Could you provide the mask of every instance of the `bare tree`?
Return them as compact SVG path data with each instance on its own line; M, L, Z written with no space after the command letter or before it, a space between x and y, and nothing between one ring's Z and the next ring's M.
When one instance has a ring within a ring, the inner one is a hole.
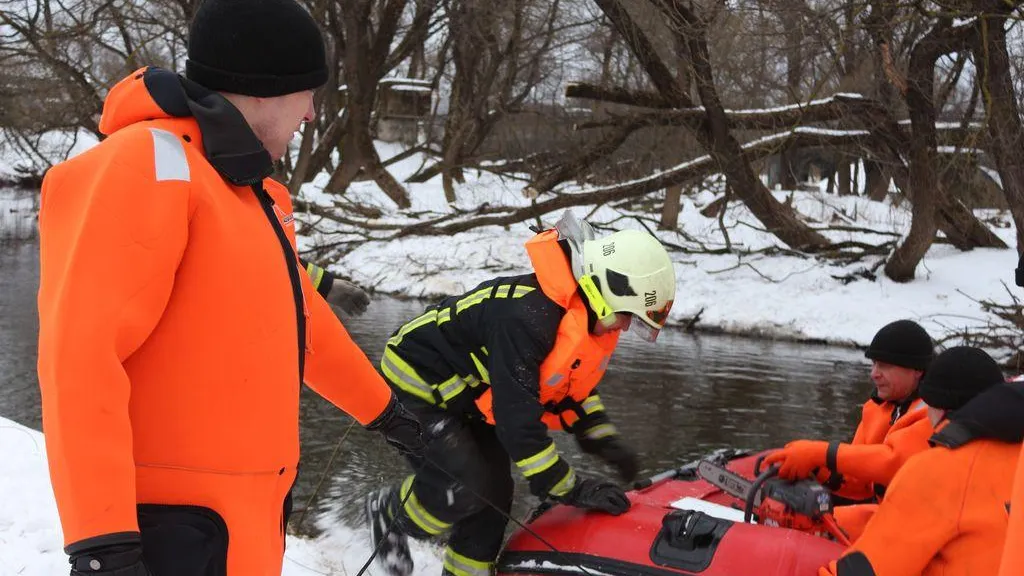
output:
M337 66L343 70L344 106L326 107L328 115L334 107L338 112L322 120L319 139L314 148L311 134L304 142L289 184L292 191L327 165L332 151L340 147L341 162L334 170L325 188L329 193L341 193L363 170L402 209L410 206L408 192L385 168L373 144L372 121L379 81L396 68L420 47L429 31L437 0L347 0L340 2L317 0L311 7L311 12L323 21L333 44L331 55ZM408 16L410 6L414 12Z

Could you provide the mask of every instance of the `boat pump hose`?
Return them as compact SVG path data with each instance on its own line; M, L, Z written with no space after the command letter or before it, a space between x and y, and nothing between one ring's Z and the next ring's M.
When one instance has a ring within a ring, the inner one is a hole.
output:
M598 574L589 570L570 559L547 540L485 497L462 482L449 471L435 462L424 454L423 458L426 463L438 469L455 482L459 484L471 494L499 513L505 518L531 535L544 545L551 549L567 565L578 569L587 576L598 576ZM381 545L387 537L397 519L397 517L390 522L384 535L362 567L355 576L362 576L379 551ZM405 496L406 500L412 493L411 488ZM401 505L405 504L404 498Z

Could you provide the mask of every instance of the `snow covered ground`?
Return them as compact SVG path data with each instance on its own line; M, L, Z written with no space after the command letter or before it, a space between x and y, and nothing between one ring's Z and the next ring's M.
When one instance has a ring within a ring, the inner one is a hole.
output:
M874 282L863 278L848 283L839 279L871 267L881 256L868 256L862 261L845 265L793 254L762 252L766 249L785 247L773 235L760 231L761 225L744 205L732 201L722 221L731 246L747 253L710 254L705 251L727 246L718 219L703 216L700 211L718 196L722 182L710 178L699 192L683 198L678 232L656 231L658 216L594 205L571 209L593 223L653 230L665 243L704 253L672 252L679 287L669 323L681 323L703 310L698 326L727 332L865 346L883 323L902 318L916 319L937 338L987 321L975 299L1009 300L1004 283L1014 292L1013 271L1018 261L1014 250L978 249L963 253L947 244L935 243L919 267L915 281L903 284L890 282L878 268ZM508 227L487 226L453 236L416 236L387 240L392 231L374 231L369 241L322 253L332 270L386 293L430 298L464 291L491 276L527 272L529 264L522 244L533 235L526 222ZM820 192L775 192L777 199L790 202L814 228L846 228L822 232L834 241L856 241L873 244L897 240L910 229L910 205L874 202L858 196L841 197ZM416 219L402 216L371 181L352 185L347 198L383 209L384 215L371 224L403 225L451 214L437 177L427 183L408 185ZM531 202L520 193L525 182L470 170L466 184L457 188L457 209L469 211L486 205L524 207ZM298 218L311 225L304 228L300 250L361 238L348 226L336 225L311 213ZM1014 227L1008 213L993 210L977 212L1009 246L1014 246ZM302 198L329 207L334 201L321 192L324 176L303 187ZM415 156L388 168L401 179L413 173L423 160ZM400 152L399 147L379 145L384 159ZM563 214L560 210L543 216L544 225L551 225ZM562 193L582 192L595 189L569 186Z
M703 216L700 211L720 195L722 181L713 177L702 183L701 190L683 197L678 232L657 231L658 208L645 213L604 206L580 206L571 210L594 223L612 228L647 227L668 244L684 249L672 252L679 287L669 324L678 324L701 312L698 328L761 336L864 346L882 324L901 318L916 319L937 338L988 322L975 300L1009 301L1006 285L1017 296L1012 275L1018 259L1014 250L979 249L963 253L944 243L935 243L918 268L916 281L900 284L888 280L876 267L874 279L840 280L870 268L882 257L873 255L848 265L787 252L764 252L785 247L775 237L760 230L761 226L745 206L733 200L722 220ZM445 202L440 176L423 184L407 184L413 208L398 211L372 181L353 183L344 200L381 209L382 216L372 219L346 212L346 218L384 229L364 230L333 222L312 213L298 213L301 251L372 290L397 295L432 298L461 292L492 276L528 272L528 261L523 244L532 234L526 223L478 228L451 236L411 236L394 240L395 229L450 215L454 209ZM878 244L899 239L910 227L909 205L803 191L775 191L776 197L793 205L811 225L833 240ZM521 193L525 180L468 170L466 184L457 185L455 210L472 211L483 206L525 208L532 202ZM1015 243L1012 219L1004 211L977 212L1010 247ZM321 192L328 177L323 173L299 191L302 200L329 208L338 200ZM402 182L428 161L419 154L388 166L392 174ZM15 164L31 162L9 145L0 145L0 174L10 174ZM55 155L70 148L72 155L90 146L89 137L80 137L75 143L52 136L46 141ZM382 159L392 158L404 149L400 145L377 143ZM595 186L567 186L558 191L564 194L592 191ZM542 217L544 225L552 225L563 213L557 210ZM741 250L731 254L707 253L728 245ZM471 217L463 215L447 223Z
M43 434L0 417L0 495L0 569L0 576L34 576L67 574L69 566L63 550L62 535L47 469ZM324 534L316 539L289 536L286 551L282 576L355 575L368 557L372 549L364 531L325 520L318 523ZM435 576L441 572L440 554L437 548L413 542L413 551L416 568L415 574ZM373 565L366 571L368 576L383 576L384 572Z

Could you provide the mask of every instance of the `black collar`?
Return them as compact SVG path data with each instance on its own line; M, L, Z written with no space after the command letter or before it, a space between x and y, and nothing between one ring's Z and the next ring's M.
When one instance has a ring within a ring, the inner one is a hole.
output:
M165 113L175 117L194 117L199 126L206 158L222 177L234 185L249 186L257 183L270 176L274 172L273 162L269 153L253 132L240 111L221 95L168 70L149 66L144 73L144 82L153 99Z

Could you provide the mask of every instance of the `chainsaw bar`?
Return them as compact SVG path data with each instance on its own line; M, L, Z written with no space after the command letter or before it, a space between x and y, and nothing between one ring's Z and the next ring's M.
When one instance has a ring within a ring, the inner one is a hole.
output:
M698 463L697 472L702 479L739 499L745 501L753 486L751 481L721 466L705 460ZM761 496L757 495L754 502L754 506L760 505Z

